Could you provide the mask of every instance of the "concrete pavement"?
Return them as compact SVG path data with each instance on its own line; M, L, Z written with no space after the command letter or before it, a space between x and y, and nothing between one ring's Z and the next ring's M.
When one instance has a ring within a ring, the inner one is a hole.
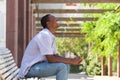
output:
M94 77L92 76L88 76L83 73L77 73L73 74L75 73L70 73L69 75L69 79L67 80L94 80ZM46 80L56 80L54 75L53 77L50 77L44 79Z
M67 80L120 80L120 78L119 78L116 76L110 76L112 77L108 76L88 76L83 73L76 73L74 74L70 73L69 75L69 79ZM42 80L56 80L54 75L53 77L49 77Z

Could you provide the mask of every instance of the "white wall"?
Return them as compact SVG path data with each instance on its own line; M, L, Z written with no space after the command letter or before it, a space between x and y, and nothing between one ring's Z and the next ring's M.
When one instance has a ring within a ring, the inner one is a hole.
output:
M79 9L83 9L83 5L79 4L76 4L76 6L73 6L72 4L68 6L67 4L40 4L39 7L39 9L77 9L75 10ZM67 14L53 14L54 16L59 17L79 17L83 15L81 14L75 13L77 14L73 13L74 14L70 13L72 14L68 13L70 14L65 13ZM41 16L39 17L46 15L44 14L40 14L39 16ZM36 14L35 16L37 17L38 15Z
M5 44L6 40L6 0L0 0L0 47L5 47L6 43Z

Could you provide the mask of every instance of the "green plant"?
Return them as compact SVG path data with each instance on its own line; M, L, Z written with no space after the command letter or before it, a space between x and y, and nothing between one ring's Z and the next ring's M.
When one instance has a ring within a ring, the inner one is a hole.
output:
M101 68L100 61L96 60L96 56L87 57L89 58L89 61L86 68L86 73L89 75L100 75L101 73Z
M104 56L109 57L107 56L112 56L116 57L117 51L118 41L119 43L120 37L120 12L107 12L104 14L100 17L99 17L98 21L94 22L91 22L83 23L84 29L83 27L83 32L87 33L86 34L86 39L88 42L92 42L92 52L95 53L100 53L100 56Z
M86 46L88 46L84 39L82 38L57 38L56 41L57 45L57 49L60 55L64 55L66 53L74 53L75 56L79 56L83 58L85 62L87 59L88 53L87 55L88 51L88 47ZM75 73L76 72L77 73L82 71L83 69L85 71L86 66L77 65L79 66L77 66L71 65L71 69L70 72Z
M87 56L87 44L83 38L58 38L56 39L57 49L60 55L62 55L68 52L72 52L73 53L77 56L82 56L80 57L86 58Z
M90 55L94 56L92 55L97 55L99 57L105 56L107 57L112 56L114 61L113 68L114 66L114 71L116 71L116 66L115 61L117 57L117 50L118 44L120 40L120 8L118 7L119 8L113 11L104 13L100 15L97 15L98 19L98 21L94 22L86 22L82 24L83 28L82 32L85 33L86 33L86 38L85 38L88 43L92 43L92 44L91 52L89 53L94 53ZM93 59L95 58L86 60L87 62L87 66L86 70L87 74L93 75L100 74L100 63L95 60ZM107 8L109 9L108 6ZM113 8L112 6L111 8ZM104 7L105 9L105 6Z
M82 69L83 65L81 64L79 65L70 65L70 73L79 73L83 71L83 67Z

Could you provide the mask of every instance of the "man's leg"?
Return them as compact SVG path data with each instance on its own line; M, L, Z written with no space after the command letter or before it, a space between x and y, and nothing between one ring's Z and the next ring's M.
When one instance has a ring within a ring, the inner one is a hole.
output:
M59 66L58 70L59 70L56 76L56 80L68 80L68 76L69 72L70 69L68 64L60 63L58 63L58 68Z
M68 79L69 69L69 65L68 64L60 63L55 63L41 62L43 63L38 63L33 66L32 66L30 70L26 76L27 77L45 77L52 76L56 75L56 80L67 80Z

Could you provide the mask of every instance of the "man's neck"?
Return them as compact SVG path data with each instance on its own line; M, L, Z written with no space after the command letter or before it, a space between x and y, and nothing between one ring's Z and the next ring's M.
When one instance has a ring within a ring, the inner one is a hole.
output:
M48 29L53 35L55 33L55 29L49 29L48 27Z

